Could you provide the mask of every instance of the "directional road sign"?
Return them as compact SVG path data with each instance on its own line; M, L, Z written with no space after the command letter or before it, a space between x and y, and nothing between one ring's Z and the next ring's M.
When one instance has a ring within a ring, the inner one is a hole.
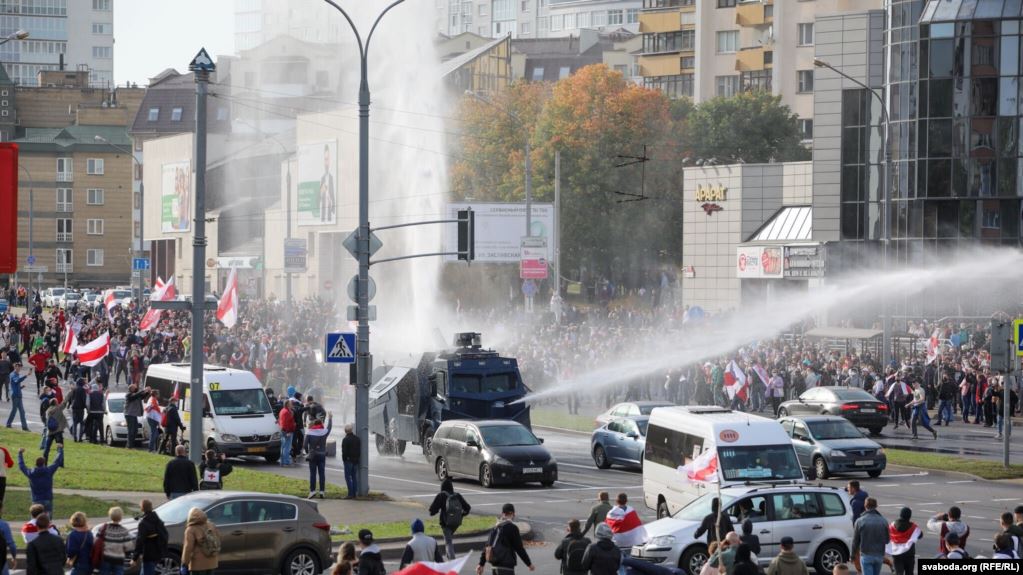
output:
M150 260L147 258L133 258L132 263L132 269L135 271L147 270L150 269Z
M1023 319L1016 319L1013 323L1013 331L1014 343L1017 356L1023 356Z
M36 257L33 255L29 255L26 260L28 265L34 265L36 261Z
M356 359L356 334L351 332L338 332L336 333L327 333L326 335L324 359L325 363L355 363Z

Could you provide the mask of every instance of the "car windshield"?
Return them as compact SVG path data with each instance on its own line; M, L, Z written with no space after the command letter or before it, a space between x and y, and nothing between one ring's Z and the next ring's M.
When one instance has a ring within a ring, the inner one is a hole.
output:
M648 421L643 420L645 421L637 421L635 422L637 425L639 429L641 435L645 437L647 433L647 429Z
M58 288L53 290L52 295L56 296L60 296L64 294L65 292L66 291L62 288Z
M114 295L115 298L122 299L131 296L131 292L126 290L115 290Z
M682 520L695 521L700 521L711 512L712 501L717 497L716 493L709 493L701 496L676 512L673 518ZM722 493L721 498L726 507L736 498Z
M839 399L848 401L851 400L857 401L868 400L875 400L876 398L864 390L856 389L837 389L832 390Z
M156 513L165 524L173 524L184 523L187 519L188 514L191 508L196 507L202 509L206 509L217 500L212 497L205 498L197 497L185 497L169 501L155 509Z
M108 413L123 413L124 409L125 399L121 398L115 399L108 399Z
M791 444L775 445L736 447L720 448L718 453L721 467L725 480L732 481L755 480L802 480L803 476L793 448Z
M484 426L480 428L484 443L488 446L495 447L527 445L538 445L540 441L527 429L519 425L500 425L498 426Z
M640 414L645 415L650 415L653 409L670 405L666 403L663 404L639 405Z
M268 414L272 412L264 391L259 388L250 388L248 389L226 390L211 391L210 395L216 414L221 415L239 415Z
M65 295L65 299L72 300L77 299L81 299L82 295L75 293L69 293Z
M857 438L862 438L862 434L847 420L844 419L840 420L828 421L806 422L814 438L821 440L852 439Z

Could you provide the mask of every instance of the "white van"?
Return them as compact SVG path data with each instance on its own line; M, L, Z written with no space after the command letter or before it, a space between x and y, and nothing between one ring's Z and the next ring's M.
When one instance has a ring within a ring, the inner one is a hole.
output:
M279 460L281 438L274 413L263 386L252 372L206 364L204 368L203 392L204 398L203 432L205 447L230 456L245 455L256 455L264 457L268 462L275 463ZM145 384L160 392L160 404L166 404L178 389L178 406L183 421L187 427L191 425L191 407L189 383L191 375L191 367L189 363L151 364L146 373Z
M643 483L645 502L649 508L656 509L658 519L673 514L715 486L692 483L683 480L678 469L709 449L717 448L719 472L722 487L751 484L789 484L805 482L791 439L777 421L754 415L714 406L677 406L656 408L652 412L648 424L643 464Z

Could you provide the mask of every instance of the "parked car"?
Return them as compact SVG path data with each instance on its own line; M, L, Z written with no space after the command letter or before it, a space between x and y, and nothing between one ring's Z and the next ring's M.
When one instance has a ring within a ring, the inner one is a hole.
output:
M539 482L546 487L552 486L558 477L557 462L542 444L543 440L537 437L527 428L518 422L507 420L447 420L439 426L433 438L430 453L437 476L442 481L449 477L464 477L478 480L482 486L487 488L501 484Z
M674 403L665 401L633 401L629 402L618 403L599 415L595 419L595 428L600 427L615 418L628 417L649 416L653 409L660 407L674 406Z
M888 406L866 391L857 388L840 386L827 386L808 389L800 395L798 399L786 401L780 405L779 416L838 415L850 420L855 426L868 429L874 435L878 435L888 423Z
M67 290L62 287L52 287L46 289L41 297L42 306L52 308L57 306L58 298L62 297Z
M591 452L595 465L600 469L607 469L614 465L642 469L646 438L647 424L650 416L638 416L631 418L615 418L592 432L591 439Z
M7 299L1 298L0 299L0 313L7 313L9 310L9 303Z
M838 488L823 486L792 485L763 487L747 486L728 487L721 490L721 499L736 528L746 519L750 519L761 542L761 553L757 554L759 564L765 568L779 552L781 536L791 536L795 541L794 551L821 575L829 575L836 564L848 561L853 534L852 510L846 493ZM695 534L705 516L710 513L712 500L717 497L717 490L703 495L671 516L644 525L649 539L643 544L632 547L632 557L667 566L677 566L690 575L697 575L709 556L705 537L696 538Z
M205 511L209 520L216 525L221 537L218 572L285 575L304 575L319 574L331 564L330 524L319 512L315 502L287 495L213 490L194 492L165 503L154 510L165 524L169 534L167 555L158 563L157 575L179 575L181 550L189 510L195 506ZM138 521L123 521L123 525L135 536Z
M68 291L58 300L58 306L62 309L69 310L74 309L76 305L81 305L82 299L82 294L72 291Z
M109 392L106 397L106 407L103 419L103 423L107 445L126 445L128 437L128 428L124 413L126 393ZM136 441L138 445L148 441L148 426L143 418L139 418L139 427L136 434Z
M783 427L792 438L801 467L808 470L811 478L826 479L834 473L853 472L865 472L872 478L880 476L887 464L885 452L881 445L868 438L846 419L838 416L808 416L803 418L787 417L780 420Z
M81 306L85 307L88 310L93 311L99 308L102 304L102 300L99 293L88 293L83 296Z

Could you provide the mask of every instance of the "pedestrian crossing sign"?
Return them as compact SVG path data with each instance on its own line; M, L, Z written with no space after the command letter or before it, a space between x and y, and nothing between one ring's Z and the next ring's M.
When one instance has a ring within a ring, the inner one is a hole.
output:
M327 333L326 337L324 359L324 363L355 363L356 359L356 338L355 333L349 332L338 332L334 333Z
M1023 319L1015 319L1013 322L1013 338L1017 357L1018 356L1023 356Z

